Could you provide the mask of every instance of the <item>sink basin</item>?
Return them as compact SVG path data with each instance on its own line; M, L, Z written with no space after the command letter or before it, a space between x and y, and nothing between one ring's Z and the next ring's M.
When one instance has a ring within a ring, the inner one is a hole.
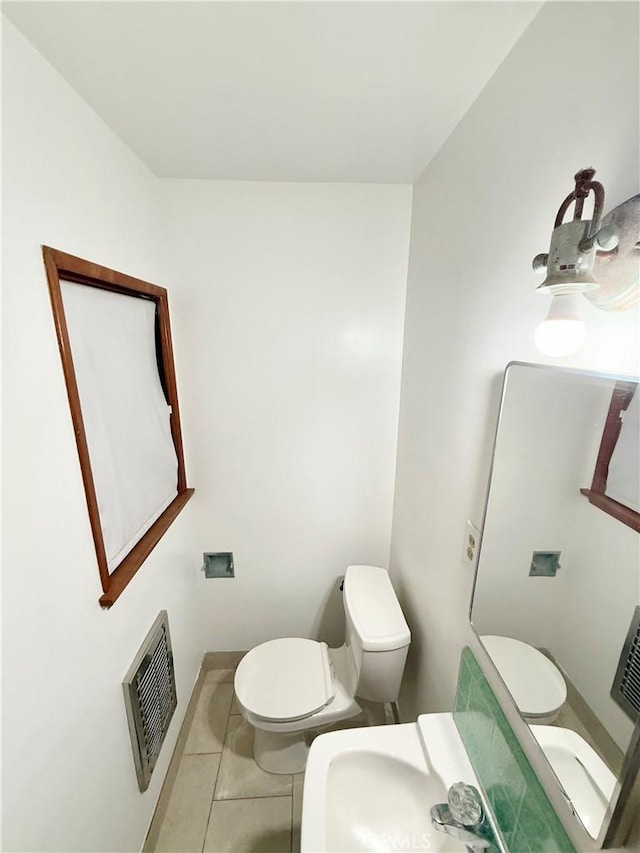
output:
M593 838L597 838L616 785L616 778L593 748L575 731L562 727L542 725L531 725L531 731L538 742L579 818L587 831Z
M305 776L301 836L301 852L346 853L350 851L466 851L464 844L438 831L430 823L430 809L432 805L446 801L449 786L461 780L477 786L476 779L450 713L419 716L417 723L343 730L318 736L310 749Z

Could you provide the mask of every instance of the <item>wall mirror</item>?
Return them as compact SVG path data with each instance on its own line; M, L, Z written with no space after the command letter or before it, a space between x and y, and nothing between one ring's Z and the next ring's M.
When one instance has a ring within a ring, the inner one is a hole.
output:
M616 801L625 799L638 771L640 728L640 627L639 443L637 379L513 362L506 370L471 611L472 625L551 766L571 807L591 837L599 844L607 843L620 809L611 821Z
M98 600L103 607L111 607L194 492L187 487L166 289L48 247L43 247L43 256L78 452L103 595Z

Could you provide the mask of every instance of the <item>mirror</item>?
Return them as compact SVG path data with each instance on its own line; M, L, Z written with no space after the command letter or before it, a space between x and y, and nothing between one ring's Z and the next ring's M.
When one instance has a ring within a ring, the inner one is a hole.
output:
M108 608L113 605L195 491L187 487L166 289L43 245L43 256L82 476L101 586L100 606Z
M603 839L610 807L623 773L628 773L630 745L636 742L640 703L640 629L636 626L640 593L639 478L638 471L637 380L513 362L506 371L471 612L471 622L519 710L535 736L584 827L594 839ZM624 498L620 494L620 483L612 481L622 472ZM632 680L621 688L621 673ZM622 657L628 669L618 668ZM629 646L636 630L636 646Z

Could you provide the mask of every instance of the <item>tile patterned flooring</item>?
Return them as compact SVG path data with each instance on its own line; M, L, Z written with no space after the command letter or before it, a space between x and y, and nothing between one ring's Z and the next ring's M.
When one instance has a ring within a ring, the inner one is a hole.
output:
M169 772L165 787L144 848L147 853L287 853L299 852L303 775L276 775L263 772L253 760L253 729L240 714L233 695L234 669L211 669L201 675L200 694L194 693L197 702L188 731L179 739L177 751L183 743L182 755L176 754L173 761L179 761L172 786Z

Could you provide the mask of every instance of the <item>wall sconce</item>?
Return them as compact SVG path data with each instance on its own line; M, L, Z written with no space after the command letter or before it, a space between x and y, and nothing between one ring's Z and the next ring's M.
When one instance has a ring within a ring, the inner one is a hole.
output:
M639 287L640 215L640 194L632 197L603 217L604 187L594 179L595 169L587 168L575 174L575 188L562 203L555 220L549 252L537 255L532 262L535 272L547 271L546 278L536 291L551 295L552 300L548 315L536 330L534 339L538 350L550 356L564 356L576 351L586 339L586 328L580 316L580 296L583 295L597 307L609 310L623 310L631 307L638 301ZM592 219L582 219L584 203L593 191L594 199ZM574 206L573 222L563 222L565 215L572 202Z

